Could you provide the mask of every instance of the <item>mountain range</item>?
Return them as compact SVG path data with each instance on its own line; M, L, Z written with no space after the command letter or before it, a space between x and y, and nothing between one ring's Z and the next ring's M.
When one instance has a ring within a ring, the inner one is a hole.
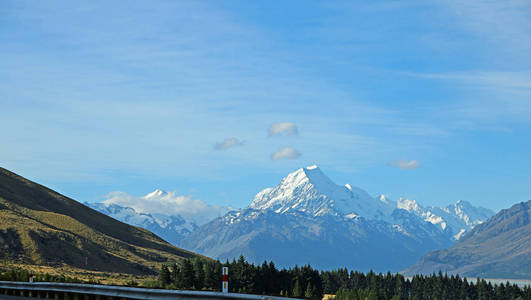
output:
M275 187L265 189L258 193L247 208L236 210L225 208L228 212L201 225L181 215L141 212L109 202L89 204L94 208L122 221L149 229L174 244L219 259L231 259L242 254L251 261L259 263L265 260L272 260L282 266L310 263L318 268L353 267L363 270L373 269L385 271L389 270L398 271L416 262L423 255L429 251L451 246L465 233L495 213L487 209L476 207L463 200L445 207L423 207L417 201L401 198L394 202L383 195L373 197L363 190L349 184L337 185L315 165L291 172ZM143 197L146 198L155 193L164 195L164 191L156 191Z
M520 278L527 279L531 278L531 200L516 204L510 208L501 211L463 236L454 246L448 249L433 251L422 257L418 263L406 269L404 274L415 274L422 273L427 274L440 271L452 274L458 273L464 276L490 278Z
M67 266L74 269L135 274L155 274L163 263L196 256L196 254L173 246L147 230L129 225L116 220L43 186L28 180L0 167L0 258L5 263L12 263L20 265L36 265Z
M494 215L490 210L474 206L464 200L444 207L424 207L415 201L403 198L393 201L384 196L372 197L366 192L348 184L342 186L334 184L316 165L299 169L285 177L276 187L265 189L258 193L248 207L238 210L199 203L202 210L177 209L189 213L185 215L139 212L133 208L118 205L116 200L89 204L101 211L130 223L160 231L177 245L222 260L244 255L252 262L259 263L264 260L273 260L279 266L310 264L321 269L347 267L360 270L397 271L405 268L404 274L431 273L441 271L465 276L499 278L531 278L531 201L519 203ZM39 265L59 265L88 270L137 274L153 274L162 263L198 255L169 244L149 231L120 222L43 186L0 168L0 259L8 263ZM174 196L159 189L137 200L148 202L147 208L157 201L163 201ZM199 211L207 211L209 216L194 216ZM212 217L225 211L224 216Z
M316 166L299 169L285 177L276 187L264 189L256 195L248 207L238 211L229 212L221 218L217 218L195 230L177 244L183 247L215 258L230 259L242 255L254 262L272 260L282 266L308 263L318 268L327 269L347 266L361 270L398 271L414 263L423 255L431 250L449 247L466 232L495 213L487 209L475 207L464 201L440 208L424 207L412 200L400 199L395 202L384 196L372 197L365 191L349 184L337 185Z
M93 203L83 203L86 205L104 214L128 224L144 228L163 238L167 241L175 245L186 236L199 227L194 221L184 219L181 215L177 215L154 214L138 212L134 209L130 207L125 207L115 204Z
M209 205L199 200L183 200L184 196L179 196L174 192L167 192L156 188L153 192L141 197L133 197L124 193L110 193L107 199L102 202L94 203L85 202L84 204L109 216L128 224L145 228L175 245L178 245L181 240L202 225L233 210L231 207Z

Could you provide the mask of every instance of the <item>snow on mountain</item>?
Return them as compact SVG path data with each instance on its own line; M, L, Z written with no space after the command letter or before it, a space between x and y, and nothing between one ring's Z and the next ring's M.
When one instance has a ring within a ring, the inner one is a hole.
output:
M409 267L401 273L406 275L421 274L430 274L441 271L449 274L457 274L468 277L499 278L531 278L531 218L531 201L518 203L507 209L501 211L473 229L450 248L437 250L424 255L416 264ZM474 218L473 213L486 213L483 211L474 209L472 214L467 208L471 204L461 201L447 209L467 222L473 223Z
M377 271L397 271L417 261L420 256L431 250L449 246L449 241L400 232L400 228L394 228L387 223L380 221L371 221L364 218L347 219L333 215L321 215L315 216L296 210L279 213L269 209L259 210L248 208L239 211L233 211L202 226L181 241L180 246L222 260L231 259L243 255L250 261L257 263L272 259L278 267L309 264L320 269L331 269L346 267L367 271L371 269Z
M397 270L415 261L428 251L450 246L464 233L493 214L490 210L474 207L463 201L442 208L424 207L416 201L402 198L395 202L384 195L373 197L363 190L348 184L343 186L334 184L316 165L299 169L287 175L277 186L264 189L257 194L247 209L231 212L200 227L182 240L180 246L222 260L234 258L242 254L252 261L273 260L283 265L310 263L323 268L333 268L349 265L367 269L373 267L382 271Z
M433 206L424 208L416 202L418 201L401 198L397 202L397 208L405 210L418 216L427 222L431 223L440 227L441 230L451 232L454 240L459 240L462 235L470 230L475 226L481 223L493 215L494 215L494 212L486 208L476 207L465 201L460 200L456 203L445 207L435 207Z
M158 189L142 197L135 197L123 192L113 192L108 194L106 199L101 203L108 205L115 204L120 206L133 208L136 212L150 214L154 215L173 216L177 215L182 217L186 220L201 225L223 215L233 208L214 205L210 205L203 201L198 199L193 199L188 196L179 195L175 192L168 192Z
M86 203L84 204L98 211L118 220L131 225L141 227L147 229L173 244L177 244L180 240L198 228L198 225L193 222L188 221L177 215L167 216L169 215L141 213L136 211L132 208L128 207L123 207L116 204L96 203Z
M299 211L315 216L334 215L350 219L354 217L362 217L369 220L380 220L394 223L403 229L402 224L397 224L392 214L395 209L405 210L427 222L438 226L441 231L452 234L454 239L458 239L465 233L495 213L485 208L475 207L465 201L459 201L455 204L444 207L423 207L414 200L402 198L395 202L384 195L374 198L365 191L349 184L342 186L335 184L317 166L313 165L305 168L301 168L285 177L277 187L264 189L256 195L249 207L258 210L272 210L278 213L284 213L292 211Z
M158 198L169 194L163 190L157 189L156 190L150 193L143 197L146 199L149 199Z
M210 205L200 200L194 200L187 197L178 195L174 192L168 192L158 189L142 197L135 197L122 192L115 192L107 194L107 199L99 203L84 203L87 205L109 216L126 223L148 229L173 244L177 244L180 240L202 225L214 219L223 215L233 208L227 207Z
M281 181L279 185L273 188L267 188L258 193L250 205L250 208L258 210L273 210L278 213L286 213L294 210L304 212L314 216L332 215L341 216L345 216L354 214L360 216L370 219L383 219L392 212L393 208L390 204L372 197L365 191L347 184L343 186L338 185L331 181L316 165L304 168L301 168L290 174Z
M393 270L397 271L415 262L428 251L449 247L475 226L494 214L491 210L475 207L464 201L443 207L424 207L416 201L404 198L394 201L383 195L373 197L365 191L350 184L337 185L316 166L309 166L290 173L276 186L264 189L258 193L248 207L240 210L210 205L202 201L160 190L156 190L142 197L136 197L120 192L110 193L105 201L89 205L110 216L130 224L143 227L157 234L175 245L222 260L234 258L242 254L251 261L259 263L266 259L284 266L309 263L324 268L351 266L366 270L373 268L382 271Z

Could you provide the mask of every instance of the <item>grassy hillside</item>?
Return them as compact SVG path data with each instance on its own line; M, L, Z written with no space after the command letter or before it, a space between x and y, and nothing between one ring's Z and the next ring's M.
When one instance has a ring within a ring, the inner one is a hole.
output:
M33 265L62 266L101 272L113 272L133 274L152 274L162 264L169 261L176 261L184 257L193 257L194 253L172 246L147 230L122 223L43 186L28 180L0 167L0 259L5 263L11 263Z

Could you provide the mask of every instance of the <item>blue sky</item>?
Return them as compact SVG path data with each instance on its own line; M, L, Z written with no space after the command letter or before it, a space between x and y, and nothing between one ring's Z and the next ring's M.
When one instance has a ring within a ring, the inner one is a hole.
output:
M260 189L277 184L284 175L300 167L317 163L337 184L351 183L375 195L383 193L394 199L407 196L428 205L444 205L460 199L497 210L531 198L531 34L531 3L524 1L449 1L364 1L147 1L143 2L3 1L0 5L0 165L81 201L100 201L112 190L141 196L159 188L220 205L246 206ZM271 125L277 126L276 134L270 134Z

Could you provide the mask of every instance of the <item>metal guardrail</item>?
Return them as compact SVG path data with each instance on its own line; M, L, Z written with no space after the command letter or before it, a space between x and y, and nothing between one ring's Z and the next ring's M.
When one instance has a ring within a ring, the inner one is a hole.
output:
M2 294L9 295L40 298L57 299L102 299L102 297L116 299L147 299L160 300L164 299L181 300L187 300L191 299L196 300L232 299L251 300L277 300L288 299L293 300L293 298L288 298L260 295L214 292L200 291L178 290L151 289L111 286L84 284L61 283L49 282L34 282L36 283L0 281L0 299L2 299Z

